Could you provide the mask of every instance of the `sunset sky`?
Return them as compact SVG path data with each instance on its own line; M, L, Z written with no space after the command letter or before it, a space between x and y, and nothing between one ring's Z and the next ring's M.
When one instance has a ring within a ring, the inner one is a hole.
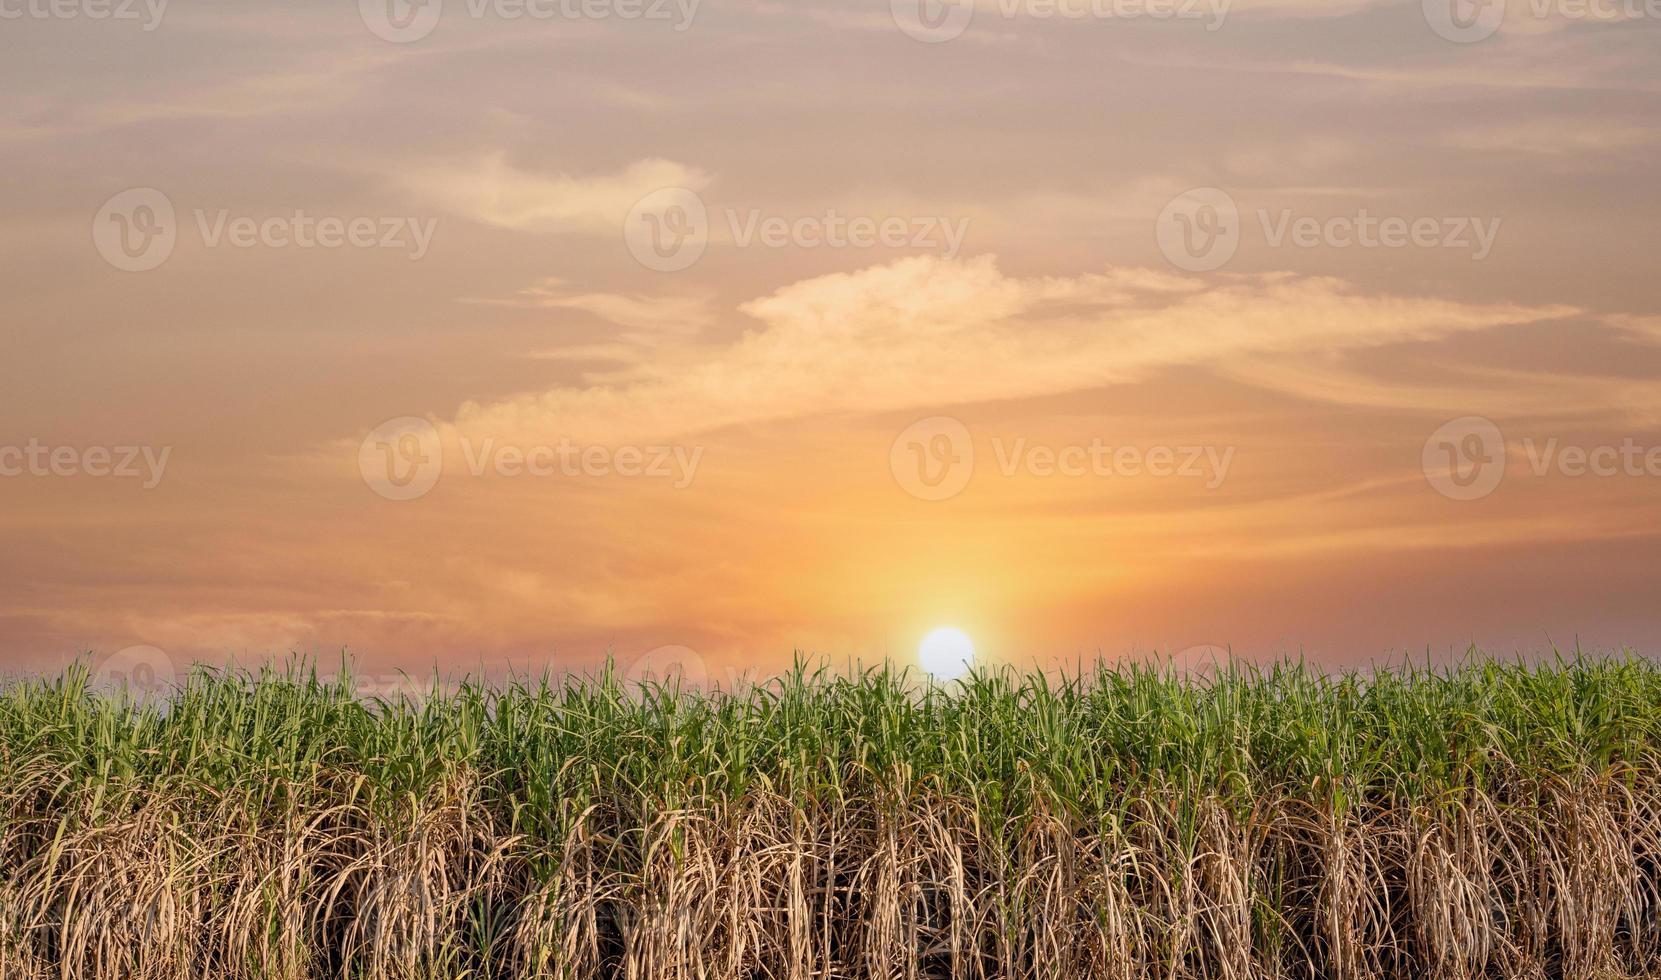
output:
M1514 0L1453 12L1438 2L976 0L974 8L914 0L459 0L331 2L0 0L0 669L50 669L79 655L153 646L177 663L351 650L370 668L579 668L684 646L715 674L785 665L793 652L909 660L929 628L961 627L987 661L1048 664L1213 646L1345 665L1429 650L1661 647L1661 287L1661 7L1625 0Z

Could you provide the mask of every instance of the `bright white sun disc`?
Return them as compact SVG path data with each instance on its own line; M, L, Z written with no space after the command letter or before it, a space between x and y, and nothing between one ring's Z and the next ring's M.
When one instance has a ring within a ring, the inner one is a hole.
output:
M973 663L974 649L971 639L962 630L952 627L940 627L929 632L922 640L918 652L919 665L935 678L947 680L957 679L968 673Z

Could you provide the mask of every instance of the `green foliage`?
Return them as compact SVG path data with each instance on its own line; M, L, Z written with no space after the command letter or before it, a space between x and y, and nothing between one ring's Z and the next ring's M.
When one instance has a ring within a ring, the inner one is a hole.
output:
M890 666L844 674L802 663L774 680L733 691L685 691L672 681L627 689L616 674L432 686L427 696L360 701L348 681L323 681L307 663L250 672L198 669L162 704L94 693L81 666L53 679L16 681L0 692L0 781L14 784L49 771L54 793L95 791L104 804L117 807L128 789L160 785L216 796L234 793L254 807L280 808L309 793L337 800L343 792L370 809L399 806L468 771L488 806L509 817L513 832L561 841L575 816L599 802L625 820L647 822L657 813L731 799L757 786L801 803L830 803L877 787L917 787L972 801L1002 818L1040 808L1092 825L1123 816L1127 801L1154 789L1221 799L1246 810L1265 796L1304 798L1317 803L1422 801L1486 783L1497 765L1533 776L1599 771L1646 758L1661 742L1661 669L1640 657L1502 662L1474 657L1459 666L1331 675L1297 663L1227 667L1202 680L1150 665L1099 666L1081 678L996 669L942 687Z

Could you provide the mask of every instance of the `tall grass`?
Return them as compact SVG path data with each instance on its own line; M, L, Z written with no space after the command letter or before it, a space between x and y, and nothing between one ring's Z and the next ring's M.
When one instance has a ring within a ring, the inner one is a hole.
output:
M1473 658L1458 668L1330 676L1293 664L1227 670L1202 682L1147 666L1101 667L1079 679L1003 670L941 688L886 668L849 675L805 668L739 692L680 692L673 683L626 690L615 675L437 688L428 698L371 701L301 665L250 673L197 670L164 705L95 694L79 667L55 679L13 682L0 693L0 978L367 977L756 978L1625 977L1661 971L1661 670L1638 658L1523 664Z

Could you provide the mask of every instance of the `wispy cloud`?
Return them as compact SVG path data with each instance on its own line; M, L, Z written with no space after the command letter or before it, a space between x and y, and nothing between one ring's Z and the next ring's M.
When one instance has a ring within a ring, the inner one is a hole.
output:
M540 232L618 233L630 208L648 193L667 187L683 187L697 192L708 186L712 178L700 169L665 159L642 159L615 173L584 176L541 173L514 165L502 151L460 162L416 167L400 179L401 186L413 199L489 225Z
M1334 278L1285 275L1241 276L1210 281L1130 268L1076 276L1022 278L1005 275L989 255L967 261L917 257L795 283L738 307L761 325L727 347L640 353L636 361L580 387L563 387L489 404L468 404L454 419L459 429L546 436L569 431L591 438L645 437L754 421L843 412L877 413L912 407L1028 397L1141 380L1157 369L1186 365L1224 365L1252 355L1336 352L1569 316L1575 309L1365 294ZM638 312L638 301L589 297L583 304Z

